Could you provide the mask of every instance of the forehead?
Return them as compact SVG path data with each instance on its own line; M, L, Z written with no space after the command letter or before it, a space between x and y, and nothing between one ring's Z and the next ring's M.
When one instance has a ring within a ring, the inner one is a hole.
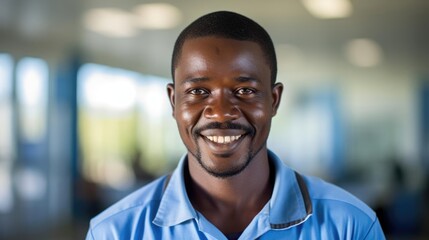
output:
M231 73L257 75L258 78L270 78L270 71L266 56L258 43L251 41L244 41L212 36L207 37L202 37L187 39L183 44L174 74L176 78L188 74L206 74L211 73L226 74Z

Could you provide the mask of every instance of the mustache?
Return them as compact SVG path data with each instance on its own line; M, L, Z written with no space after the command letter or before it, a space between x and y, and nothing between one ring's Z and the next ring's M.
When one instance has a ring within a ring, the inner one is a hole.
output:
M222 123L218 122L211 122L209 123L199 127L195 128L194 133L195 136L200 135L202 131L210 129L237 129L245 131L247 134L252 135L253 135L255 131L254 130L252 127L241 124L230 122L226 122Z

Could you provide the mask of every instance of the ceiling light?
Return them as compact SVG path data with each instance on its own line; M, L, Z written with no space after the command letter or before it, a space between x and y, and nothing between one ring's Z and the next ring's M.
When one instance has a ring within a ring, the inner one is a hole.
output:
M166 29L175 27L179 24L182 17L180 10L172 5L164 3L152 3L150 4L143 4L136 7L134 11L137 16L137 23L141 28L156 29Z
M302 0L304 6L314 17L326 19L333 18L344 18L350 16L352 12L352 6L349 0Z
M112 37L129 37L134 36L137 32L134 23L134 16L130 13L127 12L120 9L112 8L100 8L90 10L85 14L84 19L84 24L86 28L92 31L105 35Z
M375 41L368 39L355 39L347 43L345 48L345 52L346 56L350 63L356 66L363 67L370 67L378 65L382 60L383 53L381 48Z

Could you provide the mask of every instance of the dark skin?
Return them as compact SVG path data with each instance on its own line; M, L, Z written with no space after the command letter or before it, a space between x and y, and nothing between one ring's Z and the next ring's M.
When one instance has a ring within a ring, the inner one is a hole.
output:
M258 43L210 36L186 40L174 72L175 84L168 84L167 90L181 137L188 150L188 162L189 174L186 181L188 194L193 206L221 231L225 234L242 232L270 199L273 187L266 143L270 129L272 117L276 114L280 101L283 87L281 83L272 84L270 69L265 56Z

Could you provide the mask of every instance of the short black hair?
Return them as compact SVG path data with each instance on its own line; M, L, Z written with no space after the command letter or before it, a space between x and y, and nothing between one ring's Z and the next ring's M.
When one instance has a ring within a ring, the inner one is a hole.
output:
M271 38L266 30L260 25L248 17L233 12L225 11L218 11L216 12L212 12L197 19L185 28L178 37L175 43L172 56L171 69L172 77L174 83L174 72L178 63L183 45L186 40L200 37L213 36L221 37L230 39L255 42L260 46L266 57L266 59L271 71L271 83L274 84L276 80L277 70L277 63L274 45Z

